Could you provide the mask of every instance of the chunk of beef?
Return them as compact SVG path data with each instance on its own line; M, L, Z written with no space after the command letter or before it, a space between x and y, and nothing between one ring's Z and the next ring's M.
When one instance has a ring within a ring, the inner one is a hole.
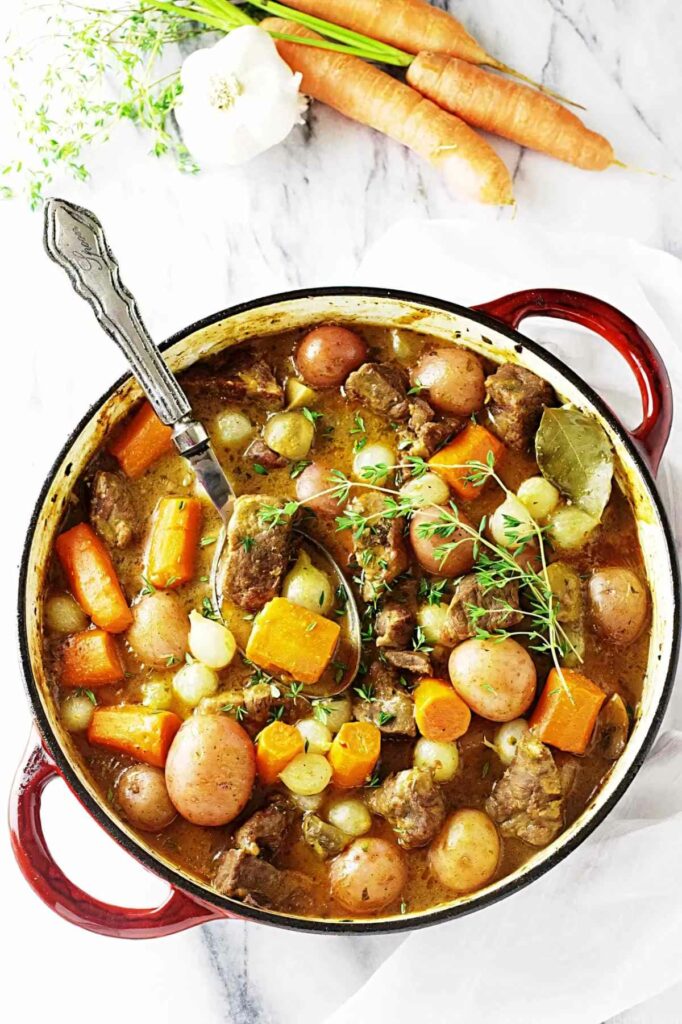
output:
M362 572L362 596L365 601L370 602L379 597L389 584L409 567L409 557L405 542L402 522L398 519L377 518L372 518L367 528L359 536L353 535L353 544L356 558ZM367 491L358 495L350 502L348 509L366 517L373 517L382 512L385 506L383 496L378 491Z
M432 665L430 655L426 651L408 650L386 650L383 655L391 665L401 670L420 675L429 675L432 671Z
M247 351L229 352L218 359L205 363L197 364L182 375L182 383L189 389L201 389L203 394L217 397L225 401L235 402L256 401L270 408L281 408L284 403L284 393L269 364L263 359L246 350Z
M416 580L407 579L394 588L383 601L375 620L375 641L377 647L402 648L410 644L416 624Z
M551 385L532 372L522 367L507 363L486 379L485 385L489 403L488 408L494 431L506 445L512 448L520 450L527 448L537 429L544 406L556 404L556 395Z
M345 383L345 390L348 397L360 403L363 407L392 420L400 420L407 417L409 411L406 390L407 378L398 367L387 364L367 362L350 374Z
M464 640L475 635L477 628L491 632L500 629L505 629L517 624L522 620L523 614L519 609L519 589L517 581L511 581L500 588L485 590L474 573L462 578L456 587L450 603L442 632L442 642L447 646L454 646ZM473 608L485 609L485 614L481 615L473 612Z
M295 818L295 811L289 802L283 797L276 797L270 804L254 813L246 822L237 829L234 835L235 842L238 847L256 856L262 853L267 856L276 855L285 843L288 832Z
M273 702L273 698L270 683L262 682L254 685L245 687L243 693L243 703L248 720L251 725L263 726L267 721Z
M335 826L325 822L315 814L310 813L303 816L302 832L304 840L313 850L320 859L324 860L337 855L348 845L352 837Z
M278 869L269 863L242 849L230 849L223 855L213 879L213 887L222 894L240 899L249 904L284 912L304 913L310 909L312 903L313 883L306 875L295 871Z
M563 827L563 793L560 773L548 748L531 733L527 733L518 743L514 759L494 787L491 795L486 802L486 809L491 818L497 823L503 836L518 838L533 846L540 847L547 845Z
M112 547L124 548L130 544L139 531L139 522L129 487L125 479L117 473L100 470L95 475L92 485L90 500L90 522L102 539Z
M408 403L408 421L399 427L397 434L399 450L405 454L425 459L430 457L453 435L460 432L468 422L466 418L448 417L439 419L429 403L420 398L416 398Z
M238 605L250 612L257 612L278 593L289 560L291 537L291 523L289 519L281 525L269 526L263 525L259 514L264 505L284 506L282 499L267 495L242 495L236 499L233 513L228 525L226 551L221 571L221 583L223 591Z
M253 440L244 453L244 459L262 466L267 469L282 468L288 464L288 460L273 450L262 439L258 438Z
M388 777L379 788L371 793L367 801L371 811L385 818L396 832L398 844L407 849L412 849L425 846L436 836L444 821L447 810L441 790L430 771L413 767Z
M384 734L414 736L416 732L413 701L410 695L400 686L397 672L377 659L372 664L361 688L366 695L371 695L372 700L366 700L359 694L353 698L353 716L356 720L373 722Z

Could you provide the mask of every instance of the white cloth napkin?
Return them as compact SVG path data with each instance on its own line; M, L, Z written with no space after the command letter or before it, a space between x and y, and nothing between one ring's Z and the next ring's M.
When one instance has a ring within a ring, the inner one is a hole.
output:
M487 909L434 928L412 933L351 999L328 1019L328 1024L389 1020L397 1024L413 1020L500 1024L538 1022L556 1024L597 1024L675 984L682 976L682 688L674 697L660 736L642 771L611 815L575 853L528 888ZM561 235L511 225L486 228L465 222L410 222L396 225L367 255L358 273L358 282L417 291L471 305L526 287L568 287L597 295L628 313L653 339L667 363L678 399L682 401L682 265L670 256L622 239ZM547 320L526 322L522 329L547 344L601 393L631 426L637 421L637 397L626 366L607 344L577 328ZM682 430L678 416L658 480L680 548L681 530L676 501L682 467Z

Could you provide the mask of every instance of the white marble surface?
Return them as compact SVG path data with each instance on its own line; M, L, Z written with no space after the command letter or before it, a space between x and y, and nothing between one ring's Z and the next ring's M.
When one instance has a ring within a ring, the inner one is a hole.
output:
M437 175L397 146L317 106L286 143L245 168L189 179L147 156L145 144L130 130L90 160L94 175L90 184L59 183L59 192L93 207L100 215L156 338L233 301L285 288L348 281L365 248L399 218L471 217L489 221L510 214L464 207L450 199ZM529 221L569 231L596 230L633 237L682 256L682 70L679 59L682 6L675 0L461 0L450 5L494 54L588 105L590 124L608 134L624 162L657 171L655 176L617 171L591 176L504 144L499 149L514 171L519 225ZM56 918L28 891L12 861L6 833L0 829L3 955L0 1013L81 1022L161 1019L178 1024L189 1016L211 1024L301 1024L323 1020L401 940L394 938L355 939L308 937L235 922L218 923L158 942L132 944L87 936ZM122 360L97 332L89 314L41 253L41 221L14 203L0 207L0 264L5 392L3 543L0 553L5 730L0 750L2 789L6 790L28 732L30 718L15 665L14 596L17 564L29 511L42 479L66 434L88 405L122 369ZM46 832L66 870L95 895L138 905L158 900L165 888L115 848L58 783L46 796ZM620 1017L618 1024L679 1022L682 987ZM17 5L6 0L0 14L0 33ZM13 144L8 124L0 125L1 152Z

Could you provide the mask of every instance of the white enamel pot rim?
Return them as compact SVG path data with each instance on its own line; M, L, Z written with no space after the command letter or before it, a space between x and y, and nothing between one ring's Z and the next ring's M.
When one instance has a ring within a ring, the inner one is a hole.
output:
M43 485L27 533L20 574L18 618L20 651L25 683L40 734L19 771L10 809L11 838L20 867L33 888L57 913L80 926L102 934L130 937L150 937L171 933L211 919L239 916L289 928L326 933L393 932L438 923L489 905L529 884L573 851L605 817L635 777L659 729L672 688L678 654L680 590L673 536L638 440L627 432L597 394L562 362L489 312L405 292L357 287L338 287L282 293L232 307L184 328L161 346L173 370L181 370L211 353L241 341L325 321L408 328L449 343L454 340L493 360L518 362L545 377L565 400L596 415L606 429L618 454L624 482L633 503L653 599L651 651L641 711L625 751L594 798L576 822L519 870L479 891L432 910L366 921L310 919L253 908L218 894L153 851L103 804L71 751L48 693L40 655L40 596L46 561L71 485L111 427L125 416L141 392L129 376L123 377L88 410L67 441ZM168 901L159 908L136 910L111 907L89 896L66 878L51 857L40 826L40 794L53 777L63 777L93 817L126 850L172 886ZM545 297L541 302L514 303L516 324L526 315L562 315L543 306L550 290L522 295ZM656 365L664 408L657 414L671 416L669 385L663 366ZM635 327L619 312L586 296L576 296L605 310ZM488 305L504 317L504 303L520 294ZM580 321L606 334L595 318L582 317ZM650 374L649 392L657 387ZM637 361L625 355L635 369ZM656 405L656 394L647 398Z

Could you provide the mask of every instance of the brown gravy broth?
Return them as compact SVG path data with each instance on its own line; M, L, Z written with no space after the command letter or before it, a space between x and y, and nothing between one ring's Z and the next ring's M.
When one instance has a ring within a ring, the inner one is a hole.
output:
M290 498L296 494L289 466L260 475L238 450L223 447L215 428L216 418L230 408L244 410L258 430L268 418L268 410L257 403L226 403L194 384L190 392L195 415L204 423L237 494L264 493ZM220 854L229 847L233 829L264 801L264 792L257 784L251 802L235 824L207 829L189 823L179 816L159 834L140 833L142 841L200 880L210 881ZM634 518L628 500L616 483L602 522L584 548L561 556L583 575L601 566L626 565L645 578ZM474 716L467 734L459 740L460 768L454 780L444 785L448 808L482 807L505 767L483 741L492 742L497 725ZM647 630L626 651L602 640L589 627L582 671L609 691L620 694L633 715L641 694L649 644ZM356 407L336 389L320 392L314 408L324 416L317 423L312 456L317 461L351 475ZM182 458L174 454L161 458L138 480L130 481L134 502L143 523L149 523L159 497L198 495L191 470ZM428 871L428 848L405 852L409 875L401 902L386 908L383 914L418 911L452 901L453 893L439 885ZM317 882L313 916L349 918L348 911L330 899L327 882L328 864L319 860L294 828L292 843L273 860L276 865L305 871ZM73 736L78 753L103 802L117 812L114 789L118 775L133 759L90 745L82 733ZM198 550L195 580L176 590L188 611L200 608L209 594L208 579L213 550L210 539L219 533L218 515L204 499L202 535L204 545ZM579 759L575 781L566 802L566 825L578 817L614 763L592 752ZM115 704L141 701L141 685L151 676L170 679L175 669L154 671L142 667L131 650L121 641L127 675L121 684L97 689L99 704ZM129 548L111 552L127 600L133 602L143 589L145 531ZM303 331L250 342L247 349L265 356L281 382L294 373L292 353ZM415 740L382 737L381 776L411 766ZM532 455L509 450L498 472L511 489L539 471ZM306 526L345 565L350 546L347 534L339 534L333 525L311 517ZM520 840L504 839L496 878L509 874L537 852ZM363 326L361 332L371 349L371 359L393 361L396 332ZM501 490L489 482L475 500L463 506L474 523L501 503ZM361 408L368 440L395 446L395 431L386 420ZM239 656L220 674L221 690L241 689L252 671ZM409 366L431 341L409 331L400 331L399 338L404 362ZM240 645L246 644L251 619L237 607L227 607L224 614ZM55 700L59 699L56 642L46 637L45 650ZM375 815L370 835L395 839L389 825ZM52 559L50 589L67 589L57 560ZM538 694L550 667L549 659L532 654L538 670ZM87 505L77 502L64 527L87 517ZM104 449L85 476L90 477L97 467L114 465ZM302 700L298 718L310 715L310 707ZM186 718L189 712L176 704L170 708ZM86 488L80 483L74 493L82 498ZM566 755L552 750L558 765ZM485 412L478 419L485 425Z

